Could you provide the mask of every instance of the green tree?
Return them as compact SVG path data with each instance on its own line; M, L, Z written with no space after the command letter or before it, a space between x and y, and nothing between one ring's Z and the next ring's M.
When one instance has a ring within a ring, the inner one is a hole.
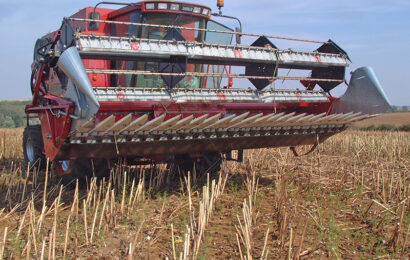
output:
M31 101L0 101L0 127L22 127L24 126L26 121L25 118L25 111L24 113L25 106Z
M0 114L0 127L3 128L12 128L16 127L16 126L12 118L13 117L2 115L4 114Z

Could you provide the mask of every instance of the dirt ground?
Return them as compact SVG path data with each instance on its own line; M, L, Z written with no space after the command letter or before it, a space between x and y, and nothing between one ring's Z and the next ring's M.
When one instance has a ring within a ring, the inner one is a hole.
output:
M8 132L6 137L0 132L3 137L0 182L0 192L3 198L0 203L0 257L8 259L78 259L230 259L369 259L408 259L410 252L409 170L410 160L410 134L398 132L369 132L349 131L330 138L309 156L295 157L289 149L265 149L246 151L244 163L224 162L220 176L208 176L199 173L188 176L169 172L165 166L134 168L120 166L112 171L108 182L89 181L85 186L60 188L58 179L50 172L32 170L28 173L21 165L21 130ZM308 151L310 147L301 147L299 152Z
M377 126L384 125L382 124L393 125L398 126L410 124L410 113L391 113L389 114L384 114L380 116L372 118L358 122L355 123L354 126L360 128L372 126L372 125Z

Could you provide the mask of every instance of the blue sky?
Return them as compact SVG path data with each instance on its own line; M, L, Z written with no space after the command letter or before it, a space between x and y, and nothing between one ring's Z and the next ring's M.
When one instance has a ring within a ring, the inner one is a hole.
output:
M290 1L278 0L225 0L224 14L235 15L242 20L245 32L290 36L321 40L332 39L347 51L353 63L349 71L362 66L372 66L393 105L410 105L410 0L345 0L341 1L321 0L294 0ZM28 99L32 97L29 88L30 68L35 40L48 32L59 28L63 17L69 16L85 6L93 6L100 1L68 0L44 0L40 1L18 0L0 0L0 33L1 37L0 46L0 100L11 99ZM306 50L313 50L318 46L294 44L284 41L273 41L281 48L296 48L300 47ZM193 2L204 4L209 6L216 10L216 0L194 0Z

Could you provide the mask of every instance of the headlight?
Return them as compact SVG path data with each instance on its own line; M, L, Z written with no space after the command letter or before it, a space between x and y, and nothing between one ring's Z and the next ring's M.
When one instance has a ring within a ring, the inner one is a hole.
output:
M162 10L177 11L181 11L188 12L196 14L201 14L207 16L211 15L211 10L207 8L203 8L199 6L175 3L169 2L171 3L158 2L160 3L145 3L145 10Z

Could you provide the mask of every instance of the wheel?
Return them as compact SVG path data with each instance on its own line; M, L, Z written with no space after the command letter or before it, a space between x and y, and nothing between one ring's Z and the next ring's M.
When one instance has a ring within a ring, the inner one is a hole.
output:
M205 174L209 173L211 176L216 175L220 172L223 159L222 154L214 154L208 153L197 159L192 159L187 156L183 156L176 159L169 168L173 168L173 169L181 171L185 173L190 172L192 173L195 170L197 174Z
M28 126L24 129L23 138L23 148L24 158L26 165L30 164L31 166L36 164L39 169L45 169L46 167L47 161L44 154L44 147L41 129L41 125L31 125L33 126Z
M87 178L89 179L93 177L100 179L108 177L110 172L110 169L108 161L104 159L75 159L77 160L55 161L53 163L53 170L56 175L60 178L63 185L68 186L74 186L77 179L81 184L85 182Z

